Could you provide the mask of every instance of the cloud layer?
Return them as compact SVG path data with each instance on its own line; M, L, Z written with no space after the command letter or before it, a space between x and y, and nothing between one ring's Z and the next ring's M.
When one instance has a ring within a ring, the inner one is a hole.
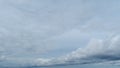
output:
M45 0L47 1L41 0L0 0L0 31L0 66L12 66L16 65L21 66L51 66L60 65L81 64L102 63L114 64L119 65L120 55L119 51L120 41L120 32L119 30L120 28L119 11L120 13L119 6L120 1L106 0L99 0L101 1L94 0L88 1L90 0L59 0L61 1L55 0ZM66 55L61 56L53 58L49 57L49 55L45 55L49 58L42 58L41 55L54 49L56 46L56 50L60 53L63 52L61 49L65 50L71 48L78 48L78 49ZM84 41L81 45L79 42L80 40ZM91 39L89 43L86 41L90 40L88 39ZM83 43L88 43L87 46ZM62 43L66 43L63 46ZM111 36L114 35L115 33L115 36Z
M120 40L120 36L115 36L108 39L104 40L95 39L92 39L85 48L80 48L76 50L69 54L68 54L65 56L60 57L51 59L42 59L42 58L37 60L37 65L40 66L51 66L62 65L77 64L88 64L101 63L116 64L116 65L119 64L120 57L119 57L120 55L119 51L120 51L119 47L120 43L119 45Z
M88 11L88 6L84 6L84 9L83 6L82 1L83 0L74 2L71 0L70 3L67 1L56 1L52 0L50 1L26 0L10 0L12 1L6 0L1 0L0 3L0 10L1 8L0 14L1 18L0 19L0 46L2 50L4 50L6 56L19 56L19 57L24 54L24 55L28 56L27 55L33 56L37 55L37 56L42 53L46 52L49 50L54 49L53 43L50 42L51 38L55 36L58 36L74 28L79 25L83 25L84 20L82 19L86 19L90 17L90 15L86 15L87 9ZM76 4L76 2L78 2L82 3L79 5L79 3ZM78 8L76 7L79 6Z

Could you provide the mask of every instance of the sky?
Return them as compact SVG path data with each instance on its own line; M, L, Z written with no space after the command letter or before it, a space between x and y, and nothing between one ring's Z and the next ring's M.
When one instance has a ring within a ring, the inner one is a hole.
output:
M120 14L119 15L120 9L120 1L118 0L0 0L0 65L7 66L50 66L69 65L73 65L77 64L81 65L88 64L101 64L120 65L120 52L119 54L120 48L120 22L120 18L119 20Z

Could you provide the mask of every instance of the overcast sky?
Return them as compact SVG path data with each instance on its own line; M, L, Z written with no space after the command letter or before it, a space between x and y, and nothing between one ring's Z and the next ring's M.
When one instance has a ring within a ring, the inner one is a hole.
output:
M0 61L1 59L0 65L12 65L11 61L12 62L18 64L24 65L28 64L42 66L52 65L73 64L77 64L102 63L119 65L120 63L120 31L120 18L119 20L120 14L119 15L120 9L120 1L118 0L0 0Z

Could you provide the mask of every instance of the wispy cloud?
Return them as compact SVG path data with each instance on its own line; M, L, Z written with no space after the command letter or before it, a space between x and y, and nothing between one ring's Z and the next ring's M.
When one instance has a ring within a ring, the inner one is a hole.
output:
M10 0L12 1L6 0L7 1L1 0L0 9L1 9L0 14L1 17L0 22L0 34L1 46L4 50L4 52L8 54L5 55L11 56L25 54L31 55L33 54L38 55L47 51L55 47L51 45L53 45L50 41L50 40L52 37L61 35L61 34L70 30L74 28L79 25L83 25L84 20L82 19L89 18L90 16L90 14L86 14L89 9L87 8L90 6L85 6L84 5L82 0L80 1L75 1L75 2L71 0L70 2L66 1L60 1L60 2L52 0L50 1L40 1L34 0L36 1L28 0ZM84 7L83 9L83 5ZM78 2L80 3L77 3Z
M0 61L1 59L0 65L12 65L16 63L16 65L31 65L42 66L59 65L80 64L101 63L112 63L119 64L119 55L120 57L119 49L120 51L119 45L120 39L119 32L120 34L119 27L120 29L119 18L119 5L120 1L106 0L102 0L98 1L94 0L88 1L90 0L59 0L61 1L55 0L45 0L47 1L41 0L0 0L0 31ZM70 53L63 56L60 55L60 57L52 58L48 57L47 59L45 58L37 58L39 57L46 52L49 52L49 50L54 49L55 46L62 49L67 48L65 49L74 47L78 49ZM81 44L80 44L78 40L82 40L85 42ZM89 43L86 46L85 44L89 41L87 40L91 39ZM77 41L76 46L74 45L73 41ZM68 44L66 45L62 45L63 42ZM110 36L112 36L113 37L107 38ZM68 41L70 42L65 42Z

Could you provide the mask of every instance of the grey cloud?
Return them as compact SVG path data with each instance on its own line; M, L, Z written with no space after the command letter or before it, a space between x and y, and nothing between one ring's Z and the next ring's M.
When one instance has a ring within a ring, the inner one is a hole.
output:
M88 44L85 48L80 48L75 51L71 52L73 53L68 54L65 56L60 57L52 59L46 60L45 60L41 58L41 60L38 59L38 66L51 66L62 65L77 64L87 64L102 63L111 63L112 61L117 63L118 60L120 60L120 56L119 49L116 48L119 48L119 42L117 41L120 41L120 37L119 36L115 36L108 40L95 40L95 39L91 41ZM111 47L114 46L115 46L115 48ZM119 62L118 63L119 65Z
M69 31L74 28L80 28L81 31L86 32L84 31L103 32L110 32L111 34L111 31L115 33L119 32L119 21L118 19L113 12L112 9L115 8L114 10L117 12L116 4L115 6L116 0L113 4L113 2L97 1L91 1L91 2L87 0L83 1L84 0L65 0L67 1L62 0L58 1L52 0L48 1L40 0L0 0L0 10L1 8L0 14L1 18L0 19L0 44L1 58L5 61L0 63L1 65L3 64L7 64L12 65L16 62L16 65L27 65L46 66L57 65L82 64L86 64L100 62L112 61L119 60L119 36L113 37L112 39L106 40L100 40L92 39L86 48L80 49L78 49L69 54L68 55L56 58L48 59L41 58L35 59L37 58L25 60L23 58L19 59L20 58L14 58L19 56L19 57L27 55L36 56L40 56L42 52L43 53L53 48L54 48L53 43L51 43L51 41L55 36L59 36ZM104 12L103 10L108 10L111 12L107 13L108 11ZM113 16L117 19L113 20L111 16ZM103 3L103 4L101 8L101 3ZM98 8L100 9L98 11L97 7ZM109 19L108 15L109 16L111 17ZM112 19L109 21L107 20ZM98 19L95 18L98 17ZM116 21L115 22L115 23L112 22Z
M5 55L16 55L27 54L31 55L33 54L37 54L37 55L45 52L55 47L51 45L53 44L49 41L52 37L60 35L63 33L72 29L79 25L82 25L83 19L86 19L90 17L90 15L86 15L88 8L88 6L84 6L83 2L82 0L80 1L76 0L75 2L71 2L69 3L68 1L62 2L54 2L53 0L49 1L27 0L10 0L12 1L6 0L1 0L0 9L1 9L0 14L1 18L0 19L0 43L2 48L4 48L5 52L4 50ZM82 4L80 4L76 2L80 2ZM73 4L76 3L78 4ZM61 5L62 4L64 5Z

